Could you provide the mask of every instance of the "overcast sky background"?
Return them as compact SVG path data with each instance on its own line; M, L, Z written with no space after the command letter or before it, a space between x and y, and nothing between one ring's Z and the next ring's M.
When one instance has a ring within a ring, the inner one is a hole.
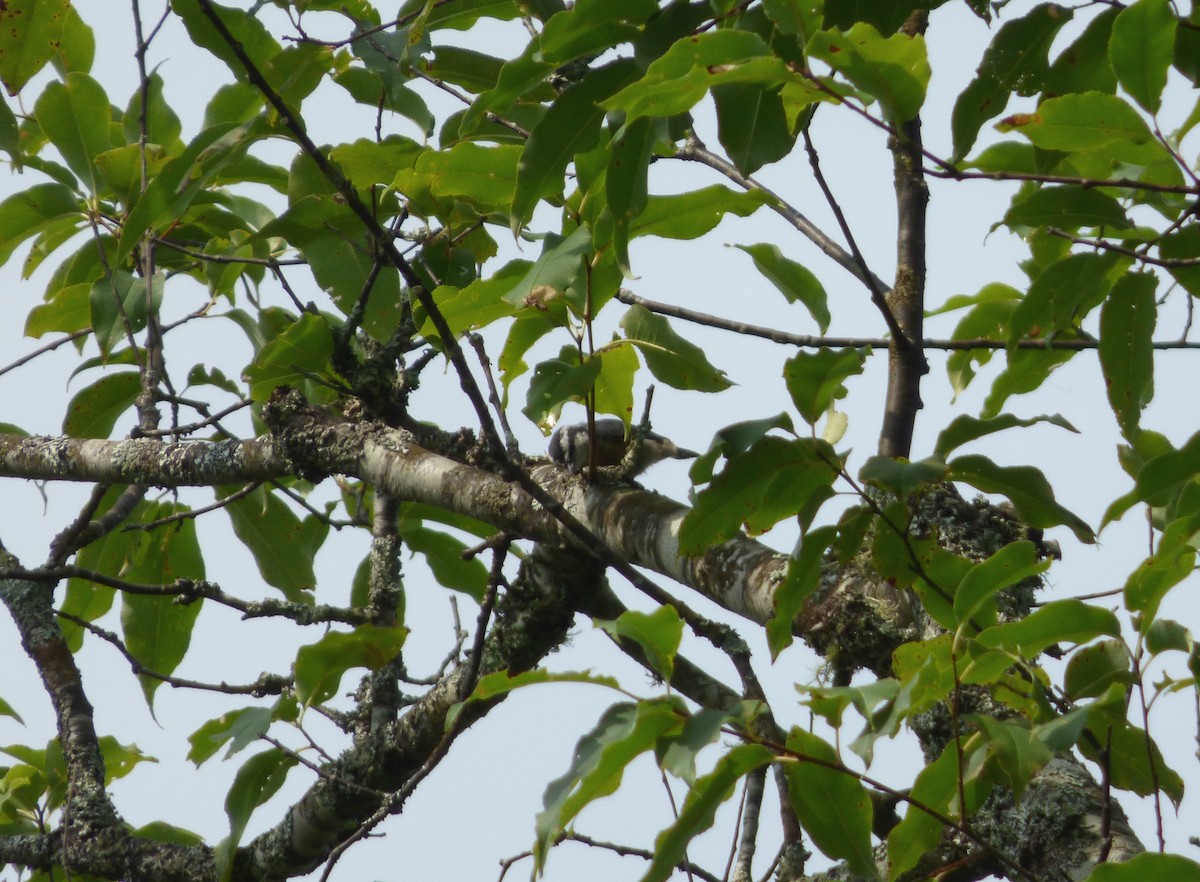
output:
M529 848L544 785L566 769L575 742L618 695L596 688L553 685L520 692L465 734L400 815L379 828L388 836L355 846L338 865L334 879L495 879L498 859ZM635 294L802 334L818 331L801 307L790 307L731 243L774 242L816 272L826 285L834 318L830 335L882 336L883 326L863 287L768 211L726 221L701 243L642 238L631 244ZM136 827L160 817L217 841L228 831L222 799L243 754L231 762L210 761L198 775L185 759L187 735L205 720L251 702L161 688L152 719L134 679L112 648L90 638L80 659L100 730L159 758L112 787L121 813ZM1061 412L1081 433L1046 427L1008 433L972 447L1005 465L1038 464L1052 481L1060 501L1095 526L1110 500L1130 486L1112 454L1118 437L1093 353L1084 353L1054 374L1039 393L1010 400L1007 409L1021 416ZM928 308L997 280L1024 288L1021 244L1006 230L988 231L1007 205L1010 186L931 181ZM674 322L675 330L697 342L737 385L715 397L658 386L654 401L655 428L690 448L703 449L722 425L777 413L788 401L780 369L792 349ZM847 111L822 106L814 136L825 170L874 273L889 280L894 272L894 209L890 159L883 134ZM179 677L247 683L264 670L285 673L297 647L321 635L261 620L246 624L224 609L206 608ZM949 155L949 109L993 35L957 1L933 13L929 36L933 77L925 114L926 147ZM0 377L0 419L36 433L58 434L66 400L100 375L94 370L71 380L76 355L66 348ZM1066 555L1049 573L1050 598L1117 588L1147 548L1147 529L1133 511L1094 547L1079 546L1067 530L1052 531ZM4 483L0 538L28 567L44 562L49 540L74 516L87 488ZM180 23L172 17L154 43L151 60L164 78L167 99L184 121L184 140L196 134L211 90L230 79L229 71L189 45ZM657 774L643 757L618 796L586 810L578 827L582 832L646 847L671 816ZM6 617L0 617L2 693L28 724L0 717L0 744L42 744L54 729L48 703ZM445 654L452 633L448 597L415 562L405 562L409 623L414 629L404 652L411 673L430 674ZM94 75L120 108L138 86L128 5L82 0L75 5L98 36ZM1167 352L1156 358L1156 398L1142 423L1180 443L1195 430L1194 355ZM250 354L239 331L212 319L171 334L167 359L178 382L194 361L240 367ZM851 450L851 472L873 453L881 419L886 360L881 353L848 386L849 431L838 447ZM953 404L941 354L934 352L912 457L928 456L937 433L953 415L978 412L997 366L985 369L973 387ZM266 594L250 556L233 541L223 514L200 519L201 542L209 541L208 576L239 597ZM0 324L0 365L47 342L21 338L25 314L41 297L53 259L28 282L18 278L24 250L0 272L11 318ZM305 104L304 115L318 143L370 136L374 114L364 107L351 113L340 89L328 84ZM649 696L655 688L584 621L569 646L548 661L555 668L622 672L627 686ZM760 654L758 672L770 685L781 725L808 723L790 684L812 681L820 661L797 645L772 665ZM836 228L800 151L757 176L832 234ZM1182 697L1152 718L1152 732L1188 782L1195 784L1195 710ZM332 533L318 561L319 601L343 603L368 537ZM567 843L549 861L550 880L637 879L643 866ZM447 425L474 425L456 394L457 381L434 364L413 404L419 417ZM675 192L721 182L708 168L659 161L651 174L651 192ZM913 745L882 745L871 773L891 783L909 783L919 760ZM527 36L517 23L480 38L451 31L435 35L502 55L516 52ZM281 794L256 814L246 838L277 822L283 808L310 784L310 773L297 768ZM1191 795L1178 818L1165 806L1169 846L1195 857L1186 840L1200 818ZM649 473L646 484L678 499L687 498L686 464L666 463ZM519 412L528 376L515 385L510 418L526 452L541 452L546 441ZM723 867L729 823L691 852L710 869ZM1153 806L1121 795L1145 844L1153 843ZM183 314L201 304L202 294L171 283L167 308ZM1179 83L1161 121L1168 132L1192 109ZM729 682L735 682L726 660L692 643L687 652ZM1158 340L1181 333L1183 316L1176 297L1159 319ZM342 741L312 713L306 719L318 741L336 753ZM36 172L0 178L0 196L39 183ZM796 534L785 526L764 539L779 550L790 550ZM622 313L614 303L598 327L597 340L605 340ZM930 320L928 336L949 336L957 315ZM1197 614L1176 601L1168 613L1195 628ZM294 149L280 141L270 147L273 160L287 165ZM385 130L421 136L406 120L391 119ZM437 114L453 108L431 90L423 90ZM474 624L475 604L458 599L464 625ZM547 341L531 355L546 357L567 340ZM212 500L201 491L180 495L197 507ZM149 27L162 7L147 2L142 15ZM740 622L739 631L761 647L756 627ZM286 305L282 293L265 285L264 300ZM628 604L647 608L633 592L616 585ZM717 610L690 594L686 601L709 615ZM1080 30L1072 24L1060 35L1055 52ZM324 306L321 293L311 286L298 294ZM1030 4L1013 3L1004 20L1025 12ZM491 335L488 348L494 361L503 338ZM764 871L770 848L764 845L755 873ZM353 671L341 684L349 692L358 680ZM700 135L716 146L715 125ZM524 877L529 864L521 864L508 877ZM248 420L228 422L249 434ZM502 229L492 235L515 249ZM99 624L116 629L115 613Z

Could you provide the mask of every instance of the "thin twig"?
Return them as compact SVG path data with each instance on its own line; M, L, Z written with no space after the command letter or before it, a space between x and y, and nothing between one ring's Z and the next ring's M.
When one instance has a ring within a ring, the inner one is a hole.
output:
M0 376L26 364L42 355L53 351L65 344L76 341L93 333L93 329L89 327L72 333L42 346L0 368Z
M260 486L261 482L252 482L242 488L210 505L199 508L180 511L153 521L129 524L124 527L122 531L149 531L170 524L198 518L202 515L225 507L234 502L247 496Z
M1046 227L1047 234L1059 237L1078 244L1131 257L1140 262L1165 268L1180 268L1200 266L1200 258L1157 258L1151 257L1146 254L1127 247L1114 244L1102 239L1091 239L1074 234L1056 227Z
M865 281L870 292L872 302L881 313L894 339L905 339L896 318L888 305L886 297L888 289L870 269L859 247L842 209L826 179L821 168L819 157L810 135L810 125L806 125L802 132L805 148L814 177L832 211L844 238L859 269L859 278Z
M886 348L890 342L889 338L869 337L846 337L792 334L768 327L739 322L667 303L647 299L623 289L616 294L616 299L628 305L639 305L653 312L732 332L764 338L780 344L809 348L829 347L838 348L857 348L861 347ZM958 351L1020 349L1081 351L1098 349L1099 341L1095 339L1024 339L1013 342L979 338L960 340L926 338L915 342L924 349ZM1172 341L1153 341L1150 347L1157 350L1200 349L1200 342L1176 340Z
M57 616L82 628L115 647L130 665L132 673L160 681L174 687L216 692L232 695L244 695L261 696L282 694L292 683L291 678L280 675L263 674L254 683L243 685L231 685L224 682L217 684L180 678L160 673L147 668L135 658L117 635L90 622L61 610L55 610Z
M726 160L708 150L699 139L692 136L673 156L678 159L697 162L709 166L745 190L760 192L768 198L767 205L805 236L824 253L840 266L862 281L871 290L889 290L890 286L875 275L863 275L863 269L855 258L805 216L777 194L751 177L744 176L738 169Z

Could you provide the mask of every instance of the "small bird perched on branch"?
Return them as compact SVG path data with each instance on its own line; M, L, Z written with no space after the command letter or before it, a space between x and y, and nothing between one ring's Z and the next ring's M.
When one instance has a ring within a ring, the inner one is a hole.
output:
M580 473L588 464L591 457L591 441L589 437L588 426L586 422L557 427L550 439L548 453L552 461L567 468L573 473ZM624 422L616 418L595 419L594 430L596 447L593 462L595 466L621 466L633 440L626 437ZM655 432L648 432L641 440L626 476L639 474L650 466L667 458L684 459L697 457L699 453L678 446L669 439Z

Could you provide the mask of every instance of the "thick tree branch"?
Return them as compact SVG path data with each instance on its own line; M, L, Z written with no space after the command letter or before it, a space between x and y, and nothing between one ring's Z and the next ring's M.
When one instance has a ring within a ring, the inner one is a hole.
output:
M922 173L921 159L922 153L921 120L918 116L904 123L899 132L888 139L893 158L897 214L897 257L895 282L887 296L887 307L899 327L899 333L894 333L889 348L888 386L878 451L882 456L905 457L910 455L916 415L922 406L919 383L930 368L918 343L923 336L926 271L926 211L929 199L928 187ZM928 12L916 11L911 14L901 31L911 36L924 32L928 19Z

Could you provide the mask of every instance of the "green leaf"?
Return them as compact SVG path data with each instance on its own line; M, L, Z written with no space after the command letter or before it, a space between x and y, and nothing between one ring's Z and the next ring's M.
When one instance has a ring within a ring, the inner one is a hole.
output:
M1057 503L1049 484L1040 470L1026 466L1002 467L983 456L965 455L950 461L950 480L962 481L985 493L998 493L1008 497L1022 521L1032 527L1045 528L1062 524L1069 527L1081 542L1090 543L1095 541L1094 533L1084 521Z
M640 118L628 122L613 137L610 162L605 181L605 196L613 221L612 245L619 266L626 276L632 276L628 251L631 224L644 209L647 202L648 170L653 145L656 139L656 128L652 119Z
M1170 259L1189 259L1200 253L1200 227L1189 225L1178 231L1159 240L1158 245L1160 256ZM1180 266L1166 268L1173 278L1194 297L1200 297L1200 266Z
M774 613L766 626L769 647L774 661L793 641L793 630L796 617L804 607L808 598L819 587L825 555L838 534L837 527L826 525L807 532L799 543L799 551L790 559L786 576L774 593Z
M561 194L566 168L578 154L592 149L599 141L601 124L605 113L598 103L607 98L636 74L637 69L632 60L623 59L591 71L578 83L565 90L551 105L544 117L531 132L518 162L515 192L510 211L510 225L515 235L530 219L537 204L543 197Z
M131 830L132 835L142 839L188 847L200 847L204 845L204 839L200 835L179 827L160 821L153 821L141 827Z
M403 542L413 553L423 555L439 585L467 594L477 601L483 601L489 572L481 559L477 556L464 559L463 552L468 546L460 540L442 531L418 527L403 527L401 533Z
M63 424L63 434L77 438L108 438L117 420L132 407L141 389L140 375L136 372L121 372L105 375L75 395L69 403Z
M201 603L179 605L172 594L157 595L140 595L122 592L121 624L126 646L132 656L147 670L162 675L171 675L185 657ZM205 566L193 519L185 518L177 523L143 534L123 575L128 581L155 585L172 586L181 579L197 581L205 579ZM142 522L149 522L188 511L186 506L167 503L146 505L141 516ZM142 674L141 685L148 704L152 707L154 693L163 681Z
M1193 435L1180 449L1173 449L1151 457L1138 469L1134 489L1112 503L1102 519L1102 526L1118 519L1133 505L1141 501L1155 506L1165 504L1165 498L1183 482L1189 480L1200 473L1200 433Z
M1119 636L1121 631L1119 622L1112 611L1076 600L1049 601L1022 620L1000 624L983 631L975 639L984 647L1004 649L1026 658L1033 658L1049 646L1059 643L1086 643L1100 636Z
M600 370L594 385L594 405L596 412L615 415L624 421L630 419L634 407L633 394L634 380L640 364L635 347L623 341L616 340L611 344L596 352L593 357L600 360Z
M959 321L951 336L956 340L968 340L981 339L1000 340L1006 338L1011 315L1021 299L1021 293L1009 286L1000 284L989 284L974 295L961 295L950 298L940 312L970 306L969 312ZM983 365L990 361L993 353L988 349L954 351L947 357L947 372L956 396L967 388L975 375L975 364Z
M745 175L751 175L764 166L784 158L790 153L795 142L795 136L790 127L778 87L766 88L756 84L729 84L715 86L712 91L717 112L719 140L736 167Z
M1079 648L1071 655L1064 677L1064 690L1071 699L1100 696L1114 683L1129 684L1134 680L1129 652L1121 639L1107 639Z
M1151 343L1157 317L1155 293L1157 288L1157 278L1152 272L1124 274L1114 286L1101 311L1099 356L1109 401L1123 434L1129 439L1138 429L1141 412L1153 398L1153 354Z
M954 612L960 626L971 622L978 626L987 627L996 623L995 593L1043 572L1049 567L1049 561L1038 561L1036 547L1033 542L1023 540L1008 544L983 561L973 566L963 577L954 596Z
M0 202L0 264L6 263L20 244L63 219L77 219L81 221L85 218L78 198L65 186L55 183L41 183L13 195Z
M330 152L330 158L335 161L356 189L366 191L375 185L391 183L399 169L411 168L416 160L425 151L422 146L411 139L398 135L391 135L380 141L362 138L335 146Z
M828 30L815 34L807 46L807 53L826 62L836 71L842 74L858 89L874 97L880 104L886 119L894 125L900 125L917 115L922 105L930 76L930 69L923 37L897 33L885 38L870 24L858 22L844 32Z
M1134 108L1117 96L1099 92L1088 92L1048 99L1040 104L1035 112L1011 115L996 126L1001 132L1016 131L1026 136L1034 145L1047 150L1068 151L1093 150L1116 144L1141 144L1154 139L1148 126Z
M160 234L176 223L221 168L243 154L250 144L253 123L221 123L201 131L180 154L166 163L131 209L123 227L113 265L122 265L148 230Z
M757 711L757 702L744 702L741 707L731 713L712 709L700 709L687 718L681 730L666 733L656 746L655 750L661 769L687 783L689 787L694 786L697 775L696 763L699 753L723 735L730 722L738 724Z
M797 409L806 422L813 425L825 414L834 401L844 397L848 393L843 382L848 378L862 373L869 350L861 349L848 349L834 350L823 347L815 352L799 352L785 363L784 375L788 390Z
M95 57L96 43L94 31L80 17L75 7L71 6L68 10L63 25L62 37L57 47L56 57L53 59L56 69L62 74L73 72L87 73L91 71Z
M266 583L278 589L292 602L304 602L311 597L303 593L314 589L316 584L313 561L328 532L328 525L313 516L300 519L278 495L261 486L247 495L224 505L238 538L253 554L261 576ZM218 491L218 498L224 498L232 488Z
M1011 314L1009 340L1013 342L1026 336L1043 337L1057 331L1075 327L1092 308L1102 302L1114 283L1130 263L1129 258L1115 253L1089 253L1071 253L1046 267L1033 281L1025 297Z
M1173 521L1164 528L1152 555L1130 574L1124 587L1124 596L1127 608L1132 612L1143 613L1139 618L1139 628L1143 633L1155 621L1161 601L1169 590L1192 574L1196 563L1197 552L1194 544L1200 524L1200 516L1193 514Z
M300 648L295 661L295 682L297 698L306 706L323 703L335 695L345 672L352 668L366 668L376 670L394 659L405 641L408 631L406 627L383 627L371 625L360 625L351 632L331 631L315 643Z
M106 784L128 775L138 765L143 762L158 762L155 758L147 755L134 745L123 745L111 736L101 736L98 740L100 750L104 763Z
M1173 61L1177 26L1175 14L1167 0L1137 0L1120 12L1113 23L1109 51L1109 58L1120 85L1129 94L1148 112L1157 113L1161 104L1161 97L1167 81L1167 72Z
M1093 737L1081 739L1078 744L1079 750L1087 759L1098 763L1102 761L1101 748L1108 747L1107 754L1103 759L1107 766L1112 786L1144 797L1160 792L1165 793L1177 809L1184 795L1184 782L1175 770L1167 766L1157 745L1144 730L1123 720L1114 722L1109 714L1094 720L1100 714L1093 714L1089 721L1089 728L1093 729ZM1124 691L1119 685L1113 689Z
M581 361L578 349L573 346L564 346L557 358L544 360L537 365L528 390L526 407L521 410L534 422L546 430L553 423L563 404L572 401L584 402L590 394L601 369L600 358L592 357Z
M988 419L981 419L966 415L961 415L953 419L950 423L939 435L934 447L935 455L943 459L950 453L962 445L997 432L1013 428L1025 428L1044 423L1048 423L1078 434L1078 430L1059 414L1038 416L1026 419L1019 418L1010 414L1004 414Z
M111 275L96 280L88 292L90 323L104 362L108 361L114 351L124 343L130 343L130 334L136 334L145 327L149 310L145 280L123 271L115 271ZM163 278L157 275L153 281L153 305L156 311L161 304L163 292Z
M838 755L832 746L817 736L794 726L788 734L787 749L798 756L796 761L785 765L790 800L799 821L814 843L826 856L835 860L845 860L851 872L861 878L872 879L878 876L871 845L872 804L865 788L849 771L832 768L828 764L840 765Z
M821 334L826 333L831 319L825 290L814 274L805 267L783 256L779 246L772 244L761 243L752 245L734 245L752 257L756 267L784 296L789 303L802 302L817 323Z
M431 5L425 0L407 0L399 12L400 17L406 17L410 14L428 7L426 25L430 30L441 29L467 30L474 26L480 19L510 20L522 16L522 11L515 0L456 0L454 4Z
M947 470L946 463L939 458L929 458L915 462L891 457L873 456L867 459L859 473L861 479L875 486L890 490L899 498L904 499L923 488L938 484L944 480Z
M544 809L538 814L535 824L536 837L534 847L535 866L538 872L543 871L549 850L559 834L591 802L615 792L620 786L625 770L635 758L653 749L663 735L681 728L686 716L679 699L669 697L635 703L619 703L609 708L590 732L580 739L575 749L571 765L563 775L548 784L543 799Z
M523 151L515 145L483 146L463 141L441 151L428 150L421 154L412 168L401 169L394 178L393 186L419 206L427 207L430 213L449 208L457 198L465 201L483 213L500 212L507 214L514 200L519 160Z
M1102 863L1095 866L1085 882L1141 882L1148 879L1153 879L1157 882L1200 882L1200 865L1181 855L1150 852L1143 852L1122 863Z
M740 779L754 770L770 763L774 757L766 747L756 744L743 744L732 749L718 760L712 772L699 778L690 790L675 822L656 838L653 857L650 867L642 877L642 882L662 882L671 876L677 866L685 857L687 845L692 839L712 826L717 808L731 796L736 785Z
M666 238L688 240L698 238L714 229L728 213L744 218L752 214L768 200L760 190L737 192L717 183L701 189L680 194L663 196L649 195L644 210L630 225L629 238L650 235Z
M69 0L11 0L0 9L0 79L9 95L16 96L30 79L39 72L58 50L63 34L64 26L70 10Z
M714 85L736 83L751 83L766 87L780 84L791 77L782 59L771 55L769 48L759 36L747 30L722 29L709 31L680 39L650 63L644 76L602 103L607 110L624 110L627 123L646 117L669 118L690 110Z
M1108 48L1114 20L1121 10L1113 8L1102 11L1089 22L1081 35L1062 51L1052 64L1043 84L1044 91L1047 97L1090 91L1115 92L1117 80L1108 59Z
M936 760L926 765L918 774L910 793L911 801L901 822L889 832L887 839L887 849L890 881L894 882L915 866L921 858L936 847L946 826L942 822L923 809L927 806L958 821L970 815L993 788L980 780L966 782L962 789L967 799L966 812L959 803L959 758L957 745L951 742Z
M1074 17L1072 11L1056 4L1042 3L1021 17L1005 23L999 30L984 54L974 78L956 100L952 115L952 128L954 147L952 162L959 162L973 146L984 123L1002 113L1006 107L1012 93L1030 97L1042 89L1048 70L1048 51L1060 28Z
M223 758L228 759L251 744L256 743L268 730L273 720L272 709L264 707L248 707L228 712L220 717L208 721L187 738L191 748L186 756L197 768L213 756L227 742L229 747Z
M0 698L0 716L3 716L11 718L23 725L25 724L24 720L8 702L2 698Z
M479 701L487 701L507 695L516 689L548 683L580 683L601 686L624 694L619 682L612 677L596 675L589 672L552 672L541 668L512 675L505 671L499 671L482 677L467 700L455 706L447 717L446 726L447 730L451 729L457 716L466 705Z
M794 425L790 416L786 413L781 413L771 417L737 423L725 427L717 432L709 449L698 458L689 473L695 485L701 485L711 480L714 466L720 457L732 458L746 452L756 442L774 429L781 429L790 434L795 434Z
M262 228L255 238L266 239L281 234L300 249L320 287L331 295L338 308L349 315L365 292L369 290L363 326L377 340L387 340L396 328L402 298L398 271L389 266L380 267L365 230L357 219L346 217L337 200L309 195L295 205L283 216Z
M268 801L283 785L289 771L299 762L295 756L279 748L271 747L247 760L239 769L225 799L225 810L230 822L230 834L218 847L217 864L225 866L229 865L254 810Z
M144 93L140 90L132 97L124 112L123 125L126 144L133 146L139 145L142 132L139 120L142 115L143 101L146 109L145 116L146 140L148 144L158 145L172 155L181 150L180 138L182 123L163 95L163 80L156 71L147 79Z
M711 364L702 349L676 334L664 317L653 314L641 306L632 306L620 322L626 338L637 347L644 357L649 368L656 378L674 388L707 392L723 391L731 385L724 372Z
M641 646L654 670L666 680L670 680L683 632L683 623L675 609L670 606L663 606L649 614L634 610L626 610L618 619L610 621L598 620L594 624L616 639L629 639Z
M832 485L841 463L837 455L826 443L809 439L790 440L765 435L745 453L731 458L726 468L698 493L694 507L682 523L678 537L684 555L692 555L735 536L743 526L752 535L764 532L783 519L799 512L813 495Z
M1009 397L1015 394L1023 394L1042 388L1048 376L1061 365L1070 360L1075 354L1073 350L1049 347L1045 349L1019 349L1007 353L1007 366L996 378L981 410L981 416L987 419L997 417ZM1060 334L1060 338L1065 340L1076 339L1078 334L1067 331Z
M245 52L257 69L261 72L271 59L280 52L280 47L261 20L252 12L212 3L208 4L234 38L240 50ZM204 12L199 0L171 0L171 9L182 21L192 42L210 52L226 64L237 79L245 79L245 68L230 45L216 29Z
M540 307L550 306L554 300L565 295L571 304L582 306L586 301L586 279L582 269L584 260L592 251L592 235L586 227L580 226L564 238L551 233L545 237L542 254L524 276L502 296L505 301L517 307L533 305Z
M423 62L424 70L432 76L444 82L463 87L473 93L479 93L495 87L503 64L501 59L470 49L454 46L436 46L432 48L431 57Z
M1040 187L1025 198L1016 201L1006 213L1002 222L1011 228L1053 226L1069 230L1085 227L1106 227L1125 229L1132 226L1124 210L1117 200L1094 189L1065 185Z
M1015 798L1019 800L1032 778L1054 757L1051 749L1030 730L1027 723L1018 717L1012 721L995 719L979 714L970 714L963 717L973 725L984 739L988 752L995 760Z
M475 280L465 288L459 289L452 286L440 286L433 291L434 300L441 314L456 337L465 331L482 328L501 318L512 316L516 308L502 297L512 289L513 285L525 277L532 265L529 261L514 260L487 277ZM427 316L420 330L420 336L427 338L436 337L436 330Z
M36 103L34 111L38 124L72 170L93 194L101 192L95 157L113 147L110 130L112 119L111 106L102 86L88 75L81 73L69 73L64 82L53 82L48 85Z
M243 373L243 379L250 384L251 396L255 401L265 401L279 385L298 383L325 370L333 348L331 328L323 316L306 313L285 331L262 348L254 361Z

